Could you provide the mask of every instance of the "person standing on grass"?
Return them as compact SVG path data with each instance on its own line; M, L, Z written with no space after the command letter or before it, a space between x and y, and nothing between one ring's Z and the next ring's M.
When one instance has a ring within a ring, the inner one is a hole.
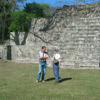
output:
M36 81L37 82L39 82L42 70L43 68L42 78L42 82L45 82L44 79L45 74L46 70L46 65L47 67L46 60L47 58L48 60L48 56L46 52L45 54L46 48L45 46L42 46L42 51L38 52L39 60L39 70L38 75Z
M54 54L53 59L49 54L49 56L53 62L53 69L54 75L56 80L55 83L59 83L59 70L61 61L61 57L59 53L58 54L58 49L54 49Z

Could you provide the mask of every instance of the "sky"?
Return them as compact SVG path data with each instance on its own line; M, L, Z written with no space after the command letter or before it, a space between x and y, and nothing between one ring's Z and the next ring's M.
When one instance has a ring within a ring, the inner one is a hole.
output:
M76 2L75 1L77 0L27 0L26 3L31 3L35 1L37 3L44 3L49 4L53 6L56 6L56 1L61 1L65 2L66 5L73 5L74 4L75 6ZM96 1L99 1L97 0L84 0L88 3L92 3ZM84 2L79 2L82 4Z
M80 1L76 2L78 0L25 0L23 4L21 3L19 3L20 7L20 9L24 9L22 8L25 7L26 3L30 3L34 2L38 3L42 4L40 3L45 3L55 7L62 7L64 5L71 5L84 4L83 2L78 2ZM85 2L88 3L93 3L99 1L100 1L100 0L85 0ZM58 4L60 3L57 4L57 1L62 1L64 3L60 4L62 3ZM84 0L83 0L83 1L84 1Z

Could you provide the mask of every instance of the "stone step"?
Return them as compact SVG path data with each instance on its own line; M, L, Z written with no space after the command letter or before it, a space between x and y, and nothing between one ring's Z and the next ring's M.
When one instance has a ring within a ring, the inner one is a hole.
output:
M96 61L90 62L86 62L88 61L83 62L85 61L80 62L72 61L65 61L67 62L62 62L62 65L71 65L75 66L73 65L78 66L93 66L97 67L98 66L99 68L99 62L94 62Z
M86 46L86 48L90 46L86 45L85 44L87 44L88 41L89 42L91 43L88 43L91 47L93 46L97 46L98 48L99 44L97 44L96 40L94 43L92 40L88 40L84 42L84 41L75 42L77 41L66 42L66 45L70 45L65 47L68 48L72 45L70 44L76 43L77 44L76 47L84 46L84 44ZM64 46L59 44L59 46L62 46L59 48L64 48L62 47ZM72 46L71 48L73 48Z
M83 53L81 49L81 53L79 50L77 51L78 50L71 52L67 50L65 51L68 51L64 53L66 54L62 53L64 54L61 53L62 56L66 56L63 58L65 60L70 58L71 60L71 58L75 60L79 59L80 61L82 58L82 61L87 61L85 60L89 61L94 60L94 61L98 61L99 60L98 57L95 57L99 54L95 51L93 54L93 51L86 50L88 51L83 50ZM96 53L97 53L97 54L96 55Z
M79 33L79 34L84 32L84 35L91 32L91 33L95 32L93 33L100 33L100 30L98 29L67 29L65 30L64 30L62 34L63 34L67 35L69 33L70 34L74 33L72 34L76 34Z
M85 28L91 27L89 28L94 27L99 27L100 26L100 22L94 22L88 23L82 22L78 22L73 25L73 23L66 24L65 22L62 26L62 27L67 28L67 27L72 28L79 28L79 26L80 24L80 27Z
M65 56L66 58L66 56L70 58L71 57L75 57L76 60L77 58L84 59L92 59L90 58L95 59L95 56L99 56L99 53L97 51L99 50L93 50L95 49L91 50L92 49L89 50L88 48L88 50L80 48L83 50L80 50L76 48L74 51L73 51L66 49L66 51L63 51L61 48L59 52L63 55L61 56ZM95 53L95 54L94 55L94 53ZM98 59L98 58L97 57L97 59Z
M77 18L73 19L73 18L66 19L67 23L69 21L75 22L80 21L87 22L88 21L89 22L100 21L100 17L96 18L97 17L94 17L90 18Z
M81 18L73 20L75 19L72 20L75 22L99 22L100 21L100 17L96 18L93 17L93 19L91 18L87 18L81 19ZM66 20L69 21L71 20Z
M99 66L99 64L97 63L93 64L89 63L77 63L69 62L65 62L67 63L63 63L60 65L65 67L63 68L69 68L70 65L70 68L74 68L72 67L79 68L84 68L82 67L91 68L98 68Z
M65 61L67 62L63 61L61 62L65 65L76 65L74 64L79 65L99 65L99 62L91 61L93 62L87 61L81 61L83 62L75 61Z
M93 62L80 62L76 63L77 65L86 66L98 66L99 68L99 62L95 62L91 61Z
M99 29L100 28L100 24L98 25L88 25L90 26L86 25L79 25L81 26L75 25L76 26L66 25L66 27L64 28L69 29L96 29L94 28Z
M92 42L96 42L100 40L98 37L88 36L85 37L85 35L82 39L81 37L82 36L78 37L68 37L64 39L66 40L59 39L58 43L65 43L70 42L70 43L74 42L78 42L82 41L85 42L89 40L92 40Z
M100 23L100 20L95 21L97 20L93 21L76 21L73 23L77 23L82 24L84 23L87 24L85 23L90 24L96 24Z
M85 52L77 53L79 52L75 53L74 51L75 54L71 55L73 54L67 54L69 53L63 54L61 54L62 59L66 60L67 61L74 61L72 60L78 61L76 60L81 61L79 60L86 61L87 60L88 61L93 60L94 61L98 61L98 58L95 57L99 54L96 55L96 54L95 55L91 54L89 54L89 52ZM97 53L95 52L91 52L91 53ZM69 52L70 52L70 51L69 50ZM60 51L60 53L61 53L61 52ZM74 52L72 52L72 53L73 53ZM87 55L87 56L86 57L86 55Z
M92 33L94 31L100 31L100 29L98 28L85 28L87 29L83 28L66 28L66 32L68 30L73 31L71 30L83 31L83 30L86 31L91 31L92 29Z
M97 37L93 36L89 35L91 36L87 36L83 38L80 38L74 37L70 39L77 42L78 41L85 41L93 39L91 40L94 41L96 40L97 42Z
M98 17L93 16L95 17L86 17L88 18L84 17L71 18L66 19L66 21L70 21L71 19L75 21L93 21L97 20L95 21L100 20L100 15L96 16ZM60 18L60 17L59 16L59 18Z
M77 44L77 42L70 42L72 43L68 42L63 42L65 43L60 44L62 43L59 43L59 48L65 48L63 49L67 48L72 47L70 48L81 47L79 46L88 48L91 47L92 49L92 45L93 46L97 47L100 46L98 42L98 45L97 42L88 43L87 45L87 42L85 42L82 44Z
M82 17L77 19L76 17L76 20L80 20L85 21L85 20L89 21L96 20L100 20L100 16L96 17L86 18L82 18Z
M70 32L70 33L66 31L66 33L62 34L60 38L64 38L62 37L67 38L71 37L71 38L75 37L79 38L83 38L89 36L96 37L100 36L98 34L98 32L93 32L95 33L91 32L93 33L89 32L85 32L85 33L82 31L77 33L74 31L75 32Z
M69 34L79 34L84 32L84 33L100 33L100 30L99 29L94 29L92 30L92 29L81 29L81 30L79 29L79 30L75 28L75 29L71 29L69 28L67 29L67 28L66 29L63 29L63 31L62 31L62 36L63 34L68 34L69 33ZM80 30L80 31L79 30ZM84 34L85 35L85 34Z
M73 18L69 19L65 18L67 19L62 20L62 21L75 23L80 22L100 22L100 18L98 19L85 19L83 20L79 18L80 19L71 19Z

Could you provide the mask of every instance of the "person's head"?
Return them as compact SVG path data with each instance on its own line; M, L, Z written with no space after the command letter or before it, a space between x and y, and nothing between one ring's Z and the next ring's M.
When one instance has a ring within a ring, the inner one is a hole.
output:
M54 49L54 52L55 54L58 53L58 49Z
M46 47L44 46L42 46L42 52L45 52L46 51Z

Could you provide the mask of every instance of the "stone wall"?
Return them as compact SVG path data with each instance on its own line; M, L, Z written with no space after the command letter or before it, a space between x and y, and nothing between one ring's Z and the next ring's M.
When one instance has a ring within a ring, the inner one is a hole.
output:
M85 16L83 17L88 16L95 16L95 17L99 15L100 15L100 3L96 2L97 3L90 3L92 4L87 3L87 4L76 5L66 6L62 8L60 8L56 11L57 13L56 14L60 13L58 14L62 13L62 10L65 14L66 12L67 17L70 16L75 16L73 17L78 16Z
M92 4L88 7L87 5L90 5L89 4L78 6L71 6L67 9L64 8L56 10L56 11L52 17L47 19L44 18L40 19L32 19L29 32L21 32L17 33L11 32L10 46L9 46L7 50L8 50L11 52L6 54L11 55L11 57L7 57L10 59L19 62L38 62L38 51L42 50L41 49L41 46L45 45L47 48L47 52L51 55L53 55L53 50L54 48L58 48L60 53L62 57L62 62L61 67L68 68L85 68L83 67L90 68L97 68L99 67L100 57L100 13L98 7L100 6L93 6ZM90 13L86 14L83 13L81 14L80 15L79 10L82 12L82 11L86 11L85 6L89 8L88 9L90 9ZM92 6L93 12L89 7L91 6ZM50 59L49 58L48 61L48 65L50 61ZM67 11L69 10L70 12Z
M6 60L7 58L7 46L0 45L0 58Z

